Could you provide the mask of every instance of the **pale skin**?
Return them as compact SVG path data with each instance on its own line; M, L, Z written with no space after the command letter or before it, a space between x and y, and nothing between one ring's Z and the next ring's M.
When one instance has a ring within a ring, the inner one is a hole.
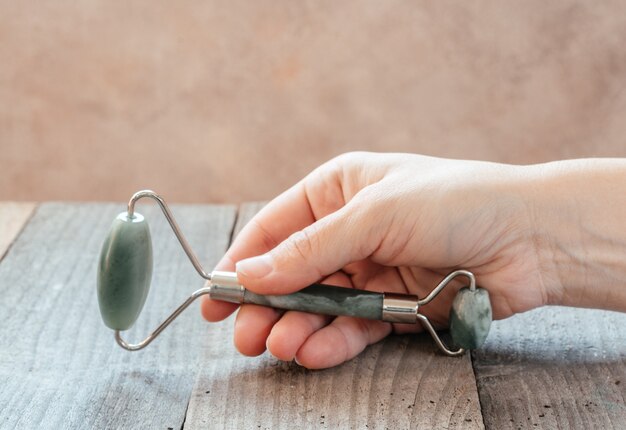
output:
M460 267L474 272L479 285L489 291L495 320L549 304L626 311L626 159L582 159L527 166L432 158L410 154L347 153L324 164L263 208L240 233L216 269L236 271L244 287L261 294L287 294L316 282L375 291L399 292L424 296L449 272ZM267 350L279 360L295 361L308 368L324 368L342 364L389 334L421 331L423 327L344 317L331 317L292 311L286 312L254 305L242 305L235 321L235 345L242 354L256 356ZM452 298L462 285L461 280L420 310L437 326L446 328ZM205 299L200 309L208 321L220 321L237 309L237 305Z

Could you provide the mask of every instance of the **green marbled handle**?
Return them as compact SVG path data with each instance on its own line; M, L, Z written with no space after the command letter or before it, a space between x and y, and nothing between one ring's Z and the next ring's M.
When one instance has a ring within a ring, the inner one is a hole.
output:
M341 315L378 320L382 319L383 299L383 294L369 291L318 284L314 284L297 292L286 295L260 295L245 289L243 302L281 309L301 311L329 315Z

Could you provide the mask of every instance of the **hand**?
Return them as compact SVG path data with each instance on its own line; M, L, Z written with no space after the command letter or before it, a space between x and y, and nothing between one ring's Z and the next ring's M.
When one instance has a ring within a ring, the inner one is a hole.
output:
M334 159L318 168L293 187L272 201L255 216L241 232L217 268L223 270L236 270L243 285L255 292L265 294L287 294L319 281L350 288L414 294L423 298L449 272L458 267L473 271L480 286L489 290L495 320L549 303L552 297L563 297L561 279L555 265L546 262L547 249L554 249L535 235L536 208L532 202L532 186L538 175L528 167L469 161L450 160L405 154L349 153ZM307 368L323 368L337 365L356 356L368 345L377 342L392 332L422 331L421 325L404 325L346 317L332 317L292 311L283 311L248 304L241 306L235 322L235 346L245 355L259 355L267 348L278 359L296 361ZM437 326L446 327L452 299L462 284L447 287L434 301L420 309ZM222 320L236 309L237 305L205 299L202 304L202 315L209 321Z

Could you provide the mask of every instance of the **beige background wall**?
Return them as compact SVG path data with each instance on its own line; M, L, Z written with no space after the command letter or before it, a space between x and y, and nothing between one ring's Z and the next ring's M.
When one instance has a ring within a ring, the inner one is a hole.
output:
M589 156L626 156L626 2L525 1L473 2L417 1L159 1L0 1L0 200L125 200L136 189L150 186L175 201L232 202L270 198L326 159L347 150L409 151L448 157L484 159L520 163Z

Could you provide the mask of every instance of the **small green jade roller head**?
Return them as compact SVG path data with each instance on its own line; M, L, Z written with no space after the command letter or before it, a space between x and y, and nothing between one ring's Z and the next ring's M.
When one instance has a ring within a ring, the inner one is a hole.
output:
M239 283L236 273L219 271L205 272L182 233L165 201L153 191L145 190L134 194L129 202L127 211L117 216L102 247L97 275L97 292L100 311L105 325L114 330L117 343L123 348L132 351L142 349L150 343L181 313L198 297L207 295L212 299L240 304L249 303L281 309L331 315L341 315L378 320L394 323L414 324L419 321L431 335L442 352L450 356L459 356L466 350L479 348L487 337L492 319L492 312L488 291L477 287L474 275L466 270L457 270L449 274L425 297L421 299L413 295L366 291L320 284L314 284L294 293L285 295L260 295L248 290ZM150 230L144 217L134 210L136 202L142 198L151 198L157 202L189 259L200 276L206 280L205 286L195 291L143 341L132 345L123 340L120 333L133 325L139 316L146 300L151 283L153 260ZM469 281L469 286L460 289L453 301L450 313L450 333L454 349L449 349L441 339L428 319L420 310L438 295L456 277L466 277Z

